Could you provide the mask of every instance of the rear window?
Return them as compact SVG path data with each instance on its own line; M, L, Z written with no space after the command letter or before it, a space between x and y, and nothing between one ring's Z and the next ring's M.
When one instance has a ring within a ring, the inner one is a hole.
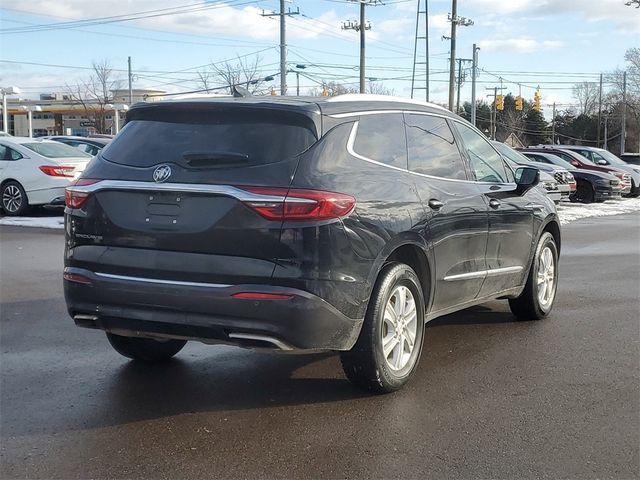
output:
M43 156L50 158L91 157L91 156L73 147L57 142L36 142L32 143L23 143L22 146L31 150Z
M191 166L193 161L204 161L211 165L262 165L290 159L305 151L317 140L313 121L304 115L265 110L261 111L216 111L176 109L159 109L134 115L112 142L102 150L102 157L111 162L137 167L149 167L163 163L175 163Z

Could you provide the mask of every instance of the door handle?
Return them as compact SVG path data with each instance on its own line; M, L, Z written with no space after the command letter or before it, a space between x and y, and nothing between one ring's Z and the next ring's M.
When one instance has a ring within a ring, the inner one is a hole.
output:
M444 205L444 203L436 199L430 199L428 203L429 207L434 210L440 210Z
M500 202L499 201L495 199L491 199L489 202L489 206L494 209L495 209L499 208L500 204Z

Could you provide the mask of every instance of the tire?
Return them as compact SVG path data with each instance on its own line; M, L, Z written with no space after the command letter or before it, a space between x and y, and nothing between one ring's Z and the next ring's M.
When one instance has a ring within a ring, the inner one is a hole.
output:
M0 200L2 208L6 215L13 216L17 216L24 215L29 209L28 199L26 193L21 185L15 181L9 181L4 183L0 189Z
M177 354L186 344L186 340L159 340L136 337L129 337L106 333L107 337L111 345L117 352L126 357L135 360L149 363L153 363L165 361Z
M583 203L593 203L594 201L595 193L591 185L587 183L581 182L577 186L576 193L575 191L574 197L575 201Z
M412 268L403 263L390 263L383 268L379 275L372 293L361 332L357 341L351 351L341 353L341 360L344 372L349 380L360 388L378 393L386 393L398 390L407 382L414 372L419 362L423 343L425 319L425 303L420 281ZM384 344L392 346L386 356L383 348ZM398 312L404 321L397 324ZM411 336L413 336L413 347L411 347Z
M538 243L529 272L525 288L519 297L509 300L510 309L515 316L523 320L539 320L548 316L552 309L556 294L558 279L558 250L553 236L548 232L544 232ZM549 260L552 260L551 269L548 268ZM544 293L540 292L544 286ZM551 273L552 278L548 279Z

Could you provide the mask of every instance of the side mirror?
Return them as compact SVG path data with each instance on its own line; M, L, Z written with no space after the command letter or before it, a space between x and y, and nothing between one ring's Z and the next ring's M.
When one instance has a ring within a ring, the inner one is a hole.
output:
M522 166L517 168L515 172L515 176L517 188L516 191L521 195L538 184L540 180L540 172L537 168Z
M603 159L601 159L597 161L597 164L600 165L607 165L610 163Z

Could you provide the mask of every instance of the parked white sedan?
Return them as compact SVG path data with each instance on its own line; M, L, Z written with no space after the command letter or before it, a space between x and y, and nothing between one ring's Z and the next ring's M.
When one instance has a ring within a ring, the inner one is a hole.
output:
M6 215L23 215L30 206L43 205L64 205L64 189L76 175L83 171L91 156L73 147L53 141L21 137L0 137L0 206Z

